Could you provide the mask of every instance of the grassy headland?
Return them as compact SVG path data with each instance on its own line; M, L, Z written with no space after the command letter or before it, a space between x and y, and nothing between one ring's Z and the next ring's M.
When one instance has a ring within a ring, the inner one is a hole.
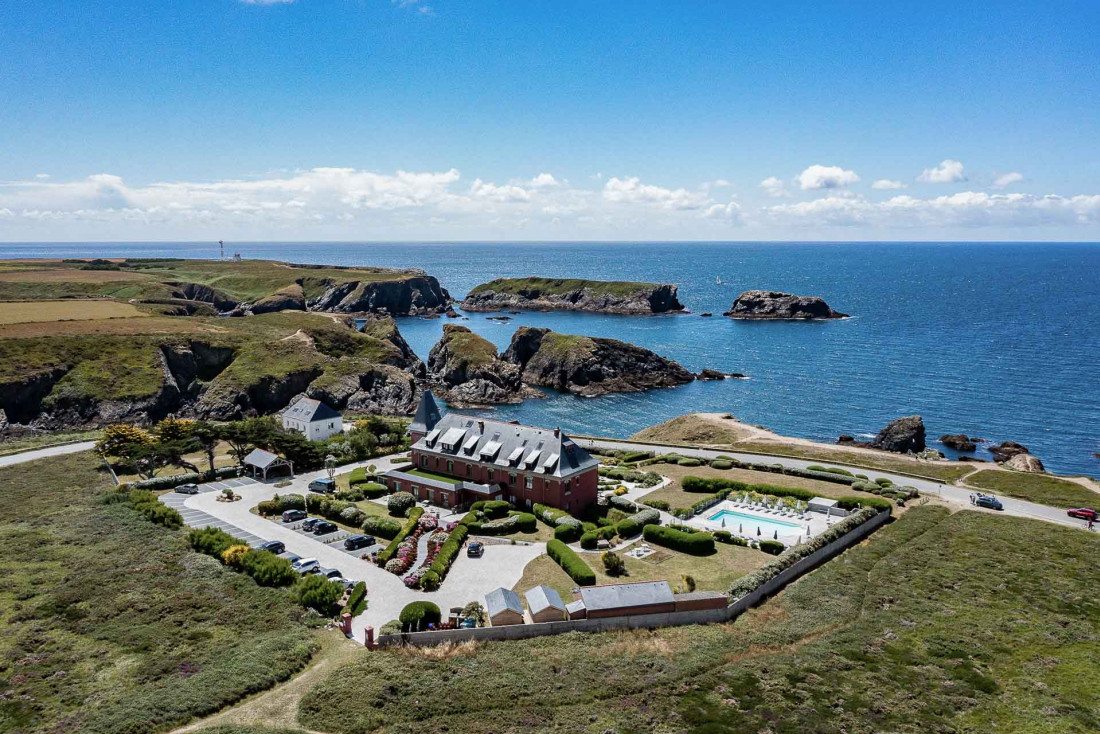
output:
M530 298L534 298L538 295L563 295L583 290L587 290L594 294L601 295L627 296L655 288L659 284L642 282L589 280L583 279L560 279L537 277L526 277L522 278L500 278L478 285L471 289L470 294L490 292L518 295L525 295Z
M966 485L987 490L999 494L1057 507L1097 507L1100 503L1100 494L1076 482L1050 475L1003 470L985 469L968 476L965 480Z

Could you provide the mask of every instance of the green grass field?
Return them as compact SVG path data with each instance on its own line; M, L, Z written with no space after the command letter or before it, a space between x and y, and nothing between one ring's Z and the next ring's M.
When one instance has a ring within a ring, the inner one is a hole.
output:
M1094 492L1078 483L1050 475L1009 471L987 470L977 472L966 479L967 484L996 493L1057 507L1100 507L1100 493Z
M289 677L308 662L315 642L306 626L299 621L301 610L283 589L266 589L189 548L184 530L171 531L149 522L125 504L105 504L102 497L113 489L92 453L81 453L0 469L0 615L5 633L0 640L0 731L135 734L160 731L210 713Z
M372 731L415 732L439 729L468 732L747 732L1089 732L1100 728L1100 669L1094 656L1100 639L1100 568L1086 560L1100 552L1100 538L1088 533L1022 519L917 506L872 537L731 624L595 635L575 634L517 642L468 645L430 655L395 651L365 653L307 693L299 706L302 726L335 734ZM497 684L486 690L487 675Z

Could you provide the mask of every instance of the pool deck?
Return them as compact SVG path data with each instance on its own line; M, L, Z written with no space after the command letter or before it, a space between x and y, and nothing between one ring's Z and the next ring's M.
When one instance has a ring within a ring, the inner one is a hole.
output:
M807 512L800 516L782 516L773 512L769 513L757 508L751 508L739 505L727 499L712 507L701 514L688 520L687 524L709 531L724 530L751 540L774 539L777 532L778 539L789 546L818 534L842 518L837 516L831 517L815 512ZM713 521L709 518L723 511L732 512L760 519L759 525L754 525L751 520L740 521L735 519L727 520L724 527L720 521ZM799 528L778 528L774 525L781 523L795 523ZM761 531L757 535L757 527Z

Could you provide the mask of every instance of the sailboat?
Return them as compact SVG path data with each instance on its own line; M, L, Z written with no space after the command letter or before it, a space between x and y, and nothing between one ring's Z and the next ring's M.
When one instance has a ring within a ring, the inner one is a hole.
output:
M720 277L720 276L716 276L716 284L720 285L724 283L722 281Z

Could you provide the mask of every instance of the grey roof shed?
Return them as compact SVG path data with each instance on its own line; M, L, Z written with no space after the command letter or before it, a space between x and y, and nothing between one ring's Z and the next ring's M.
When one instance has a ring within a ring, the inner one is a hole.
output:
M562 621L565 617L566 607L557 591L544 585L540 585L525 591L525 597L532 621L539 622Z

